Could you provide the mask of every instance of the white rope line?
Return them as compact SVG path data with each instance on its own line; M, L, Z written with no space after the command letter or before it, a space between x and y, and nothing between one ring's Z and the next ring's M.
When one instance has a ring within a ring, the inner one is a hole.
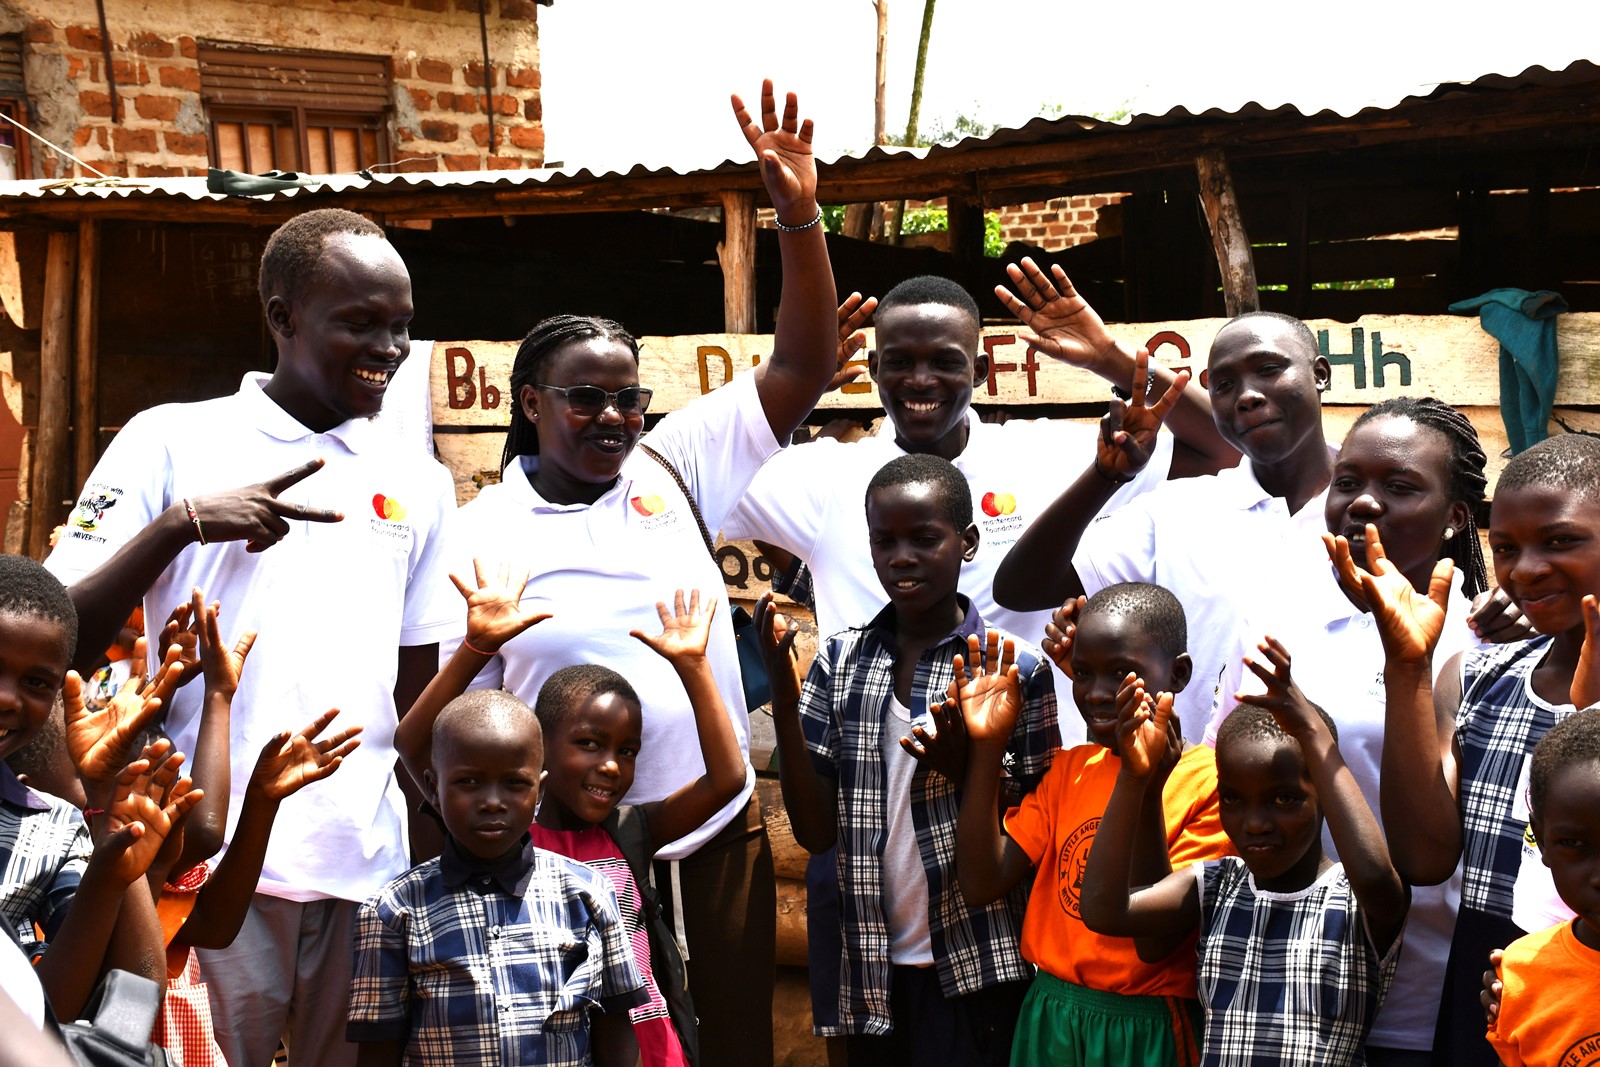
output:
M85 170L102 179L106 179L110 177L43 137L12 117L0 110L0 118L16 127L57 153L71 160Z

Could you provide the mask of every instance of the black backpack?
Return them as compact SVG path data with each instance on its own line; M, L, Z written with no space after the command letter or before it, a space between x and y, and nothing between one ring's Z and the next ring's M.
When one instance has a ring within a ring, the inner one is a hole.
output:
M647 816L641 806L624 804L618 806L601 824L621 851L628 864L640 896L650 946L652 971L690 1065L698 1064L697 1019L688 987L686 965L673 932L664 918L652 876L654 853Z

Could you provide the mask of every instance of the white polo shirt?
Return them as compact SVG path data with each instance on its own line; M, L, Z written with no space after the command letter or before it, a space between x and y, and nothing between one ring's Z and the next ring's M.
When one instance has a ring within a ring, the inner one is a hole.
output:
M1193 677L1174 702L1187 736L1196 737L1210 716L1214 695L1246 618L1271 623L1296 608L1289 593L1306 575L1326 572L1327 558L1323 545L1325 490L1291 515L1284 499L1270 495L1261 486L1247 457L1237 466L1209 476L1165 482L1120 510L1100 515L1082 537L1072 561L1089 596L1115 583L1137 581L1157 583L1175 594L1185 610Z
M344 512L342 523L291 522L291 533L265 552L249 553L244 542L186 546L147 593L144 614L154 628L197 587L222 604L222 639L230 646L246 629L259 631L232 706L230 839L251 772L263 745L280 730L301 728L330 707L342 711L333 729L362 725L361 745L333 775L284 800L274 827L258 891L296 901L332 897L362 901L408 867L403 799L394 777L395 681L399 646L433 644L459 625L460 599L448 583L441 526L454 508L452 480L443 466L369 420L351 420L325 433L312 433L264 394L265 375L249 375L236 394L197 403L164 405L135 415L118 435L93 472L48 567L67 585L88 574L169 506L180 500L262 481L319 456L327 465L280 495L285 500ZM165 728L180 751L194 754L204 684L197 680L175 695Z
M1330 566L1304 577L1298 590L1283 598L1294 609L1279 616L1276 627L1247 623L1236 637L1235 650L1220 683L1205 742L1214 745L1219 722L1237 705L1232 696L1239 691L1260 692L1263 684L1243 667L1242 656L1256 653L1256 643L1269 631L1282 642L1292 657L1292 675L1304 693L1329 713L1337 725L1339 750L1374 815L1382 825L1379 785L1386 720L1385 655L1372 615L1357 608L1339 588ZM1404 947L1394 981L1375 1022L1368 1042L1381 1048L1431 1049L1461 889L1460 864L1449 880L1439 885L1414 887L1404 932ZM1464 574L1458 569L1454 575L1447 620L1434 661L1442 670L1456 653L1480 645L1466 623L1471 604L1461 591ZM1339 859L1331 834L1324 825L1322 842L1329 858Z
M705 772L688 693L668 662L629 634L632 629L659 634L658 600L671 604L676 588L719 599L707 654L747 763L746 784L740 795L695 832L659 850L659 858L676 860L692 853L744 809L755 782L749 763L749 725L721 570L711 558L683 494L660 464L637 448L624 463L617 484L592 504L553 504L543 499L529 481L538 457L523 457L460 511L456 572L470 575L473 557L492 564L507 561L533 569L522 603L555 616L507 643L474 682L474 688L504 687L532 706L544 681L558 669L575 664L602 664L619 672L637 690L643 704L643 738L629 803L657 802ZM763 462L779 449L749 372L663 419L644 441L670 461L690 488L710 529L715 531ZM457 612L455 635L440 651L449 655L464 634L465 612Z
M907 453L896 443L893 422L886 416L876 436L846 443L825 439L781 452L766 463L722 526L727 539L759 539L793 552L810 566L818 632L823 637L868 623L889 601L871 563L865 505L867 484L885 464ZM985 423L969 408L967 445L952 463L969 481L980 539L976 557L962 566L959 590L971 599L985 621L1038 645L1053 609L1019 613L998 604L993 598L994 573L1022 532L1076 479L1094 455L1098 427L1048 419ZM1162 432L1150 462L1133 482L1119 489L1107 507L1117 507L1164 482L1171 468L1172 435ZM1070 685L1057 673L1058 703L1071 708Z

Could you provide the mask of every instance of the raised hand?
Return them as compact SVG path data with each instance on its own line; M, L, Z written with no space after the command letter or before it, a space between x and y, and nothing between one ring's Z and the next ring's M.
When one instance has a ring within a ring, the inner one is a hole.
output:
M494 655L508 642L536 624L552 617L549 613L538 613L521 608L521 598L531 574L526 568L514 573L509 565L502 561L491 581L481 561L474 559L476 590L452 572L450 578L467 602L468 612L466 641L472 649L486 655Z
M336 522L343 520L343 514L337 511L313 508L279 499L280 494L319 470L325 461L318 458L260 482L214 494L190 498L189 503L195 510L197 540L202 533L205 543L245 540L249 552L265 551L290 532L289 521Z
M229 651L224 645L219 626L220 603L202 605L202 593L197 589L194 593L200 628L200 656L205 676L207 690L231 695L236 692L245 663L257 635L255 631L246 631Z
M177 682L178 689L184 687L198 675L201 669L201 659L199 650L201 609L203 603L201 590L194 589L191 603L181 604L174 608L163 628L157 644L158 648L169 649L176 644L182 650L178 661L182 669Z
M665 601L656 604L663 631L657 635L651 635L639 630L633 630L629 633L672 663L704 657L709 637L711 620L715 613L718 600L714 597L708 598L704 610L701 609L699 590L691 590L686 607L684 590L675 590L674 604L670 611Z
M269 800L280 801L307 785L327 777L336 771L344 758L359 747L360 725L345 729L324 740L317 739L338 714L338 709L330 709L297 733L283 731L271 738L262 749L250 779L251 788L258 789Z
M977 741L997 741L1009 738L1020 716L1021 702L1014 642L1006 640L1002 649L999 632L990 629L983 644L975 634L968 637L968 657L958 654L953 658L954 674L948 696L959 703L967 734Z
M1114 399L1102 421L1095 462L1102 474L1114 478L1131 478L1147 464L1155 449L1161 427L1166 417L1182 396L1191 376L1187 370L1178 370L1175 380L1152 405L1147 394L1149 351L1142 347L1137 350L1129 401Z
M1470 629L1483 641L1495 644L1504 644L1522 640L1535 636L1537 631L1518 606L1501 588L1481 591L1473 600L1466 622Z
M903 750L956 785L960 785L964 780L967 761L967 739L962 715L958 701L950 697L930 705L932 732L920 723L912 726L911 736L901 737L899 742Z
M1323 539L1343 589L1363 603L1373 615L1388 661L1417 663L1429 660L1443 630L1454 565L1449 559L1441 559L1434 568L1426 595L1420 594L1387 557L1376 526L1367 523L1365 530L1368 570L1355 565L1346 537L1323 534Z
M1600 608L1593 594L1583 596L1581 605L1585 634L1578 662L1570 688L1570 699L1576 708L1583 709L1600 702Z
M735 117L747 141L756 153L763 179L780 222L790 226L803 226L815 217L817 170L812 148L813 124L810 119L799 122L797 95L788 92L781 122L778 117L772 80L763 81L761 101L761 125L754 123L741 97L733 93L731 101Z
M1146 691L1143 680L1130 672L1125 678L1117 694L1118 723L1117 738L1123 769L1134 778L1142 779L1169 773L1182 751L1182 737L1175 728L1172 693L1156 693L1154 701Z
M1265 686L1265 692L1257 694L1236 693L1235 700L1245 702L1267 709L1285 732L1299 739L1322 725L1316 708L1300 689L1291 676L1291 655L1276 638L1268 635L1257 645L1262 658L1247 656L1244 660L1245 665Z
M65 734L69 755L86 785L109 786L123 771L138 735L159 717L182 672L180 647L172 646L153 678L146 682L146 641L140 637L130 658L131 676L101 710L90 710L85 703L82 678L74 671L68 671L62 686Z
M173 750L169 741L160 739L145 748L140 758L127 765L117 777L113 796L105 814L107 837L100 848L105 849L111 875L124 885L143 877L160 852L167 836L203 797L203 790L193 789L188 777L178 777L185 756Z
M1053 612L1041 644L1042 650L1069 677L1073 676L1071 665L1071 649L1075 637L1078 618L1086 603L1086 597L1081 595L1067 600Z
M757 603L754 619L760 647L768 673L773 695L772 706L775 715L783 708L797 708L801 686L798 665L793 653L793 645L798 632L798 623L777 612L771 592L763 594Z
M838 308L838 321L839 339L837 359L838 370L825 389L824 393L835 391L860 377L866 370L862 366L847 366L866 345L864 328L879 303L875 296L864 297L858 292L852 292Z
M1008 264L1006 269L1016 293L1004 286L996 286L995 294L1012 314L1027 328L1019 339L1051 357L1084 369L1093 369L1115 342L1098 314L1075 290L1065 272L1059 265L1053 265L1049 277L1028 256L1018 264ZM1135 395L1142 390L1143 380L1141 376Z

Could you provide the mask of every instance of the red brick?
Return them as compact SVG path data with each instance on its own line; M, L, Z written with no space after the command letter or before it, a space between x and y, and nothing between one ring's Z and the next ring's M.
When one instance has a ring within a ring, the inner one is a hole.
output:
M1089 200L1090 205L1095 208L1099 208L1109 205L1111 199L1106 196L1091 196Z
M436 97L440 110L447 110L463 114L474 114L478 112L478 99L476 95L463 93L441 93Z
M390 57L388 61L391 78L400 80L411 78L411 65L409 61L398 57Z
M28 43L53 43L55 38L52 24L46 20L40 19L28 25L24 31L24 41Z
M169 58L174 55L176 50L173 44L165 39L151 32L143 32L135 35L128 41L127 50L148 58Z
M143 63L134 63L122 60L113 60L113 74L119 86L147 85L150 80L148 69Z
M481 88L484 84L484 72L483 63L476 61L469 61L466 65L464 71L465 82L468 86ZM489 70L489 85L492 87L498 83L499 76L497 71L491 66Z
M525 169L530 161L522 159L492 156L487 161L488 165L487 169L494 170L514 170Z
M165 131L162 136L167 151L175 155L206 156L209 150L207 139L204 134L185 134L174 131Z
M446 169L452 171L466 171L482 169L483 165L481 157L477 155L444 154L441 157L445 164Z
M109 94L90 90L85 90L79 92L79 100L80 106L86 115L96 117L111 117L110 99Z
M1045 227L1046 234L1053 237L1058 236L1065 236L1070 232L1069 227L1065 224L1057 223L1053 223Z
M517 19L536 22L538 6L534 0L501 0L499 10L501 19Z
M508 86L518 88L537 89L541 87L541 75L538 68L514 68L507 69L505 76L505 81Z
M159 80L162 87L182 89L197 93L200 89L200 75L197 67L178 67L164 66L159 69Z
M470 132L475 143L482 147L489 147L489 127L487 123L479 123L472 126ZM504 142L505 132L503 128L497 131L496 141Z
M1074 235L1081 234L1087 234L1092 232L1092 227L1085 223L1073 223L1069 231Z
M181 177L186 176L187 172L185 168L158 164L139 164L133 169L138 176L161 177Z
M193 37L185 35L178 38L178 46L180 54L186 59L197 60L198 56L197 43Z
M420 112L432 111L433 103L433 95L427 91L411 87L407 87L406 91L408 92L414 108Z
M411 6L416 9L433 12L442 12L446 10L448 6L448 0L411 0Z
M542 97L535 96L524 101L524 117L531 122L540 122L542 119Z
M502 95L495 95L491 98L494 109L497 114L514 116L522 112L522 101L515 97Z
M140 117L170 122L175 121L179 110L180 98L172 96L163 96L141 95L135 99L135 110Z
M119 126L113 132L113 148L120 153L139 152L156 153L159 149L156 131L152 129L131 129Z
M435 172L439 169L435 158L430 156L423 156L419 157L413 157L399 162L389 169L393 171L416 172Z
M459 138L460 134L458 123L429 119L421 122L419 126L422 137L426 139L441 142L454 142Z
M408 144L417 139L414 131L407 127L397 127L395 135L397 144Z
M110 145L108 127L102 125L95 128L96 142L100 148L109 151Z
M69 66L67 76L68 81L77 81L85 69L85 63L79 56L68 56Z
M97 28L84 26L68 26L65 30L67 44L73 48L85 51L100 52L102 48L102 38Z
M544 150L545 145L545 132L542 126L520 126L511 128L510 135L511 143L518 148Z
M96 128L87 126L79 126L74 132L74 144L78 147L83 147L87 145Z
M435 59L418 59L416 63L417 78L425 81L448 85L454 83L454 67L450 64Z

